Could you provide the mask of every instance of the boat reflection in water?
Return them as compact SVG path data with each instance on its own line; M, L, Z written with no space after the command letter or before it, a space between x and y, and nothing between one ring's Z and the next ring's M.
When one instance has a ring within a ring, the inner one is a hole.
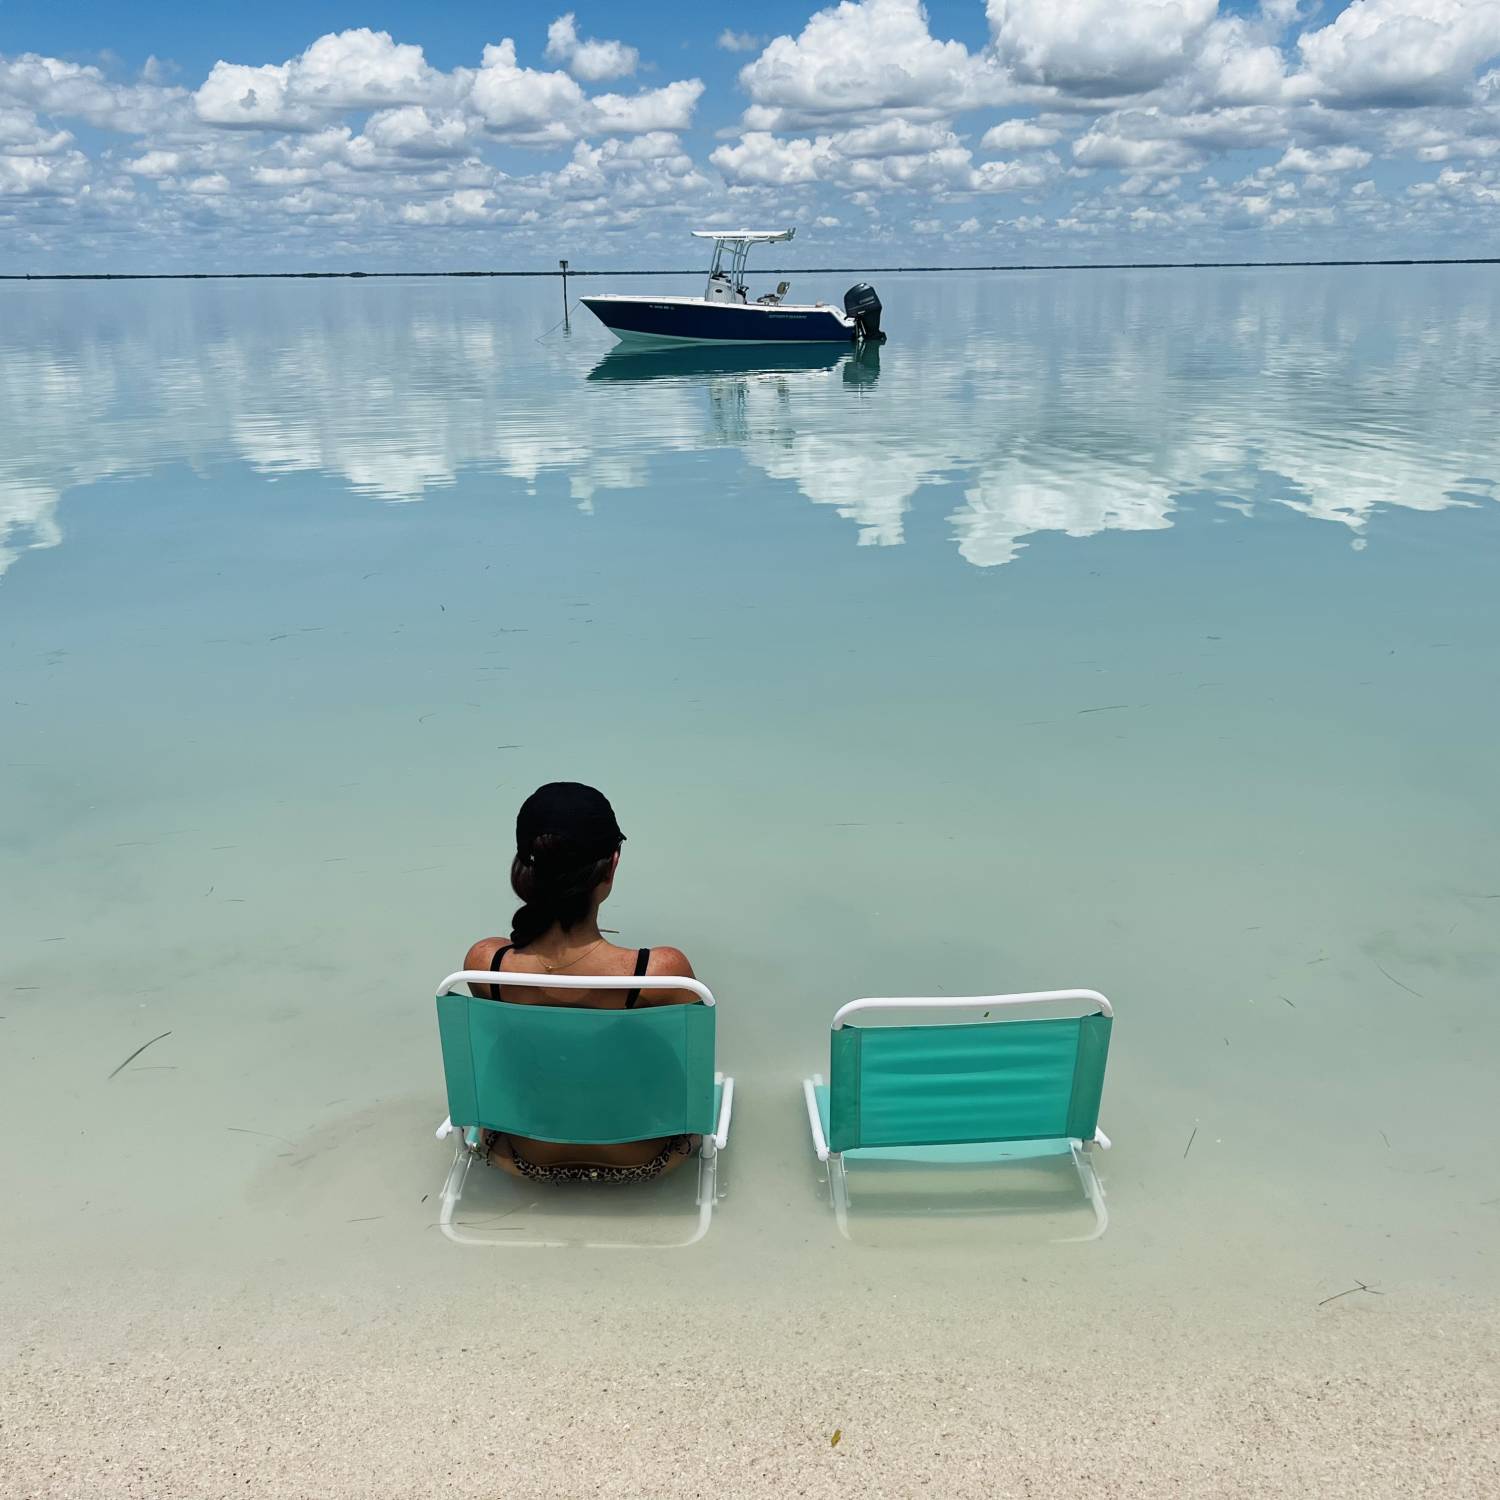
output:
M858 348L853 354L845 358L842 371L844 383L848 385L873 385L878 381L880 373L881 347L874 343L866 343Z
M844 348L813 344L772 346L620 346L606 354L588 373L587 379L634 387L654 386L652 393L640 389L634 394L650 402L651 419L659 422L672 396L691 398L700 389L707 409L707 428L699 427L698 442L737 446L765 455L781 455L818 443L819 412L828 417L828 397L818 395L833 388L872 385L879 377L880 346L870 343ZM776 470L780 462L770 458L761 466ZM688 399L688 408L698 409L697 399ZM614 406L627 400L623 390Z
M830 344L742 345L669 345L650 347L621 344L607 352L588 373L588 380L630 383L661 381L699 382L716 377L793 375L799 373L829 372L842 365L846 383L870 383L878 377L880 348L872 343L858 349Z

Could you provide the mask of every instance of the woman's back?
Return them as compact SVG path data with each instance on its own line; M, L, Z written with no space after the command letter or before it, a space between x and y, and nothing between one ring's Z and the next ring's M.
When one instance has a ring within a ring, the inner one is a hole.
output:
M483 938L470 947L463 968L494 972L496 983L471 985L475 997L510 1004L599 1009L629 1009L699 1002L693 991L651 986L651 981L695 977L686 956L675 947L630 948L609 941L598 928L598 908L611 893L624 839L608 801L595 789L574 783L553 783L538 789L523 805L517 819L517 851L511 867L511 885L524 904L513 916L511 936ZM530 1178L627 1173L657 1175L690 1154L694 1143L686 1138L595 1145L540 1141L491 1132L488 1155L492 1164ZM626 989L598 989L504 984L506 974L637 977L642 984Z
M547 936L525 949L518 949L508 937L489 937L474 943L466 956L464 968L540 975L565 972L614 977L632 975L643 979L643 986L635 990L562 988L495 984L470 986L476 996L513 1003L601 1009L622 1009L697 1002L698 996L687 990L651 988L645 980L694 977L690 963L679 949L672 947L632 949L601 940L582 958L569 963L548 957L542 950L544 946L566 955L568 946L546 943Z

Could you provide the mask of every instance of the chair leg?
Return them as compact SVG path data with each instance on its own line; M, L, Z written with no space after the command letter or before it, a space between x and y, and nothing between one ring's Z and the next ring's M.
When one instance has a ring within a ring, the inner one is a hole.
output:
M1081 1185L1095 1217L1094 1228L1087 1234L1062 1238L1058 1243L1082 1243L1096 1240L1104 1234L1108 1226L1109 1218L1104 1199L1104 1193L1087 1148L1075 1144L1072 1149L1073 1160L1079 1175Z
M849 1202L847 1173L842 1153L830 1153L827 1163L831 1198L839 1231L845 1239L850 1239L848 1224L848 1212Z
M717 1197L717 1152L710 1139L705 1138L704 1147L700 1148L697 1193L696 1202L700 1208L706 1203L712 1207Z
M457 1244L514 1249L563 1249L572 1248L622 1250L641 1250L687 1248L700 1242L708 1234L718 1194L718 1153L710 1141L708 1153L700 1153L696 1200L698 1212L692 1233L682 1240L660 1245L643 1245L598 1241L575 1242L544 1240L513 1240L495 1241L464 1233L454 1221L468 1175L479 1156L462 1144L458 1148L441 1193L439 1225L445 1237Z
M463 1143L461 1137L447 1178L441 1192L439 1225L446 1238L462 1244L466 1240L456 1232L453 1225L453 1218L464 1189L468 1173L476 1157Z
M696 1192L697 1218L692 1233L685 1239L661 1245L635 1245L627 1243L596 1241L584 1242L583 1249L636 1250L689 1248L705 1238L711 1226L713 1213L720 1195L718 1187L718 1151L711 1137L706 1137L698 1156L699 1166Z
M705 1237L709 1230L717 1198L717 1152L711 1148L706 1152L700 1151L697 1197L698 1218L694 1233L686 1240L679 1243L675 1248L685 1248L697 1243Z

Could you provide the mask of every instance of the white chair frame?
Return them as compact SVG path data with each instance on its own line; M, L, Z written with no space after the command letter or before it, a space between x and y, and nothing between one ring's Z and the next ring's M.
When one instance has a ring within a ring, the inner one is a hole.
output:
M734 1091L734 1079L716 1071L715 1083L722 1086L719 1112L714 1133L703 1136L698 1155L697 1216L691 1233L684 1239L657 1244L603 1241L533 1240L495 1240L464 1233L454 1218L471 1168L481 1159L475 1127L458 1126L446 1116L435 1135L440 1140L457 1131L460 1140L441 1197L439 1225L447 1239L463 1245L508 1248L574 1248L625 1250L651 1250L690 1247L708 1234L714 1208L721 1194L718 1177L718 1155L728 1144ZM698 980L675 977L603 976L536 974L485 970L460 970L445 977L436 994L451 994L464 985L478 984L523 987L625 990L644 989L691 990L707 1007L717 1006L712 991Z
M1084 988L972 997L884 997L859 999L845 1004L835 1014L831 1029L840 1030L850 1018L869 1012L896 1011L977 1012L973 1019L982 1024L1003 1024L1033 1015L1113 1015L1112 1005L1102 993ZM847 1240L852 1238L849 1232L849 1198L848 1172L842 1153L829 1150L817 1104L816 1088L825 1082L820 1073L804 1079L802 1087L812 1141L817 1158L826 1169L830 1196L840 1234ZM1091 1158L1094 1148L1108 1150L1113 1142L1098 1128L1090 1140L1070 1139L1071 1157L1096 1221L1088 1234L1064 1238L1063 1243L1092 1241L1102 1236L1109 1224L1103 1189Z

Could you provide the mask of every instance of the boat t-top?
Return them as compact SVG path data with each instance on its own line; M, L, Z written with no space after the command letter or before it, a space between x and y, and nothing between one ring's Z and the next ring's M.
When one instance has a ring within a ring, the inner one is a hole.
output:
M802 304L787 302L788 281L751 302L743 277L749 250L756 244L791 241L795 228L773 231L693 231L694 238L711 240L715 247L703 296L599 294L580 299L622 342L711 344L880 342L885 338L880 329L881 304L872 287L862 282L845 293L843 310L821 302Z

